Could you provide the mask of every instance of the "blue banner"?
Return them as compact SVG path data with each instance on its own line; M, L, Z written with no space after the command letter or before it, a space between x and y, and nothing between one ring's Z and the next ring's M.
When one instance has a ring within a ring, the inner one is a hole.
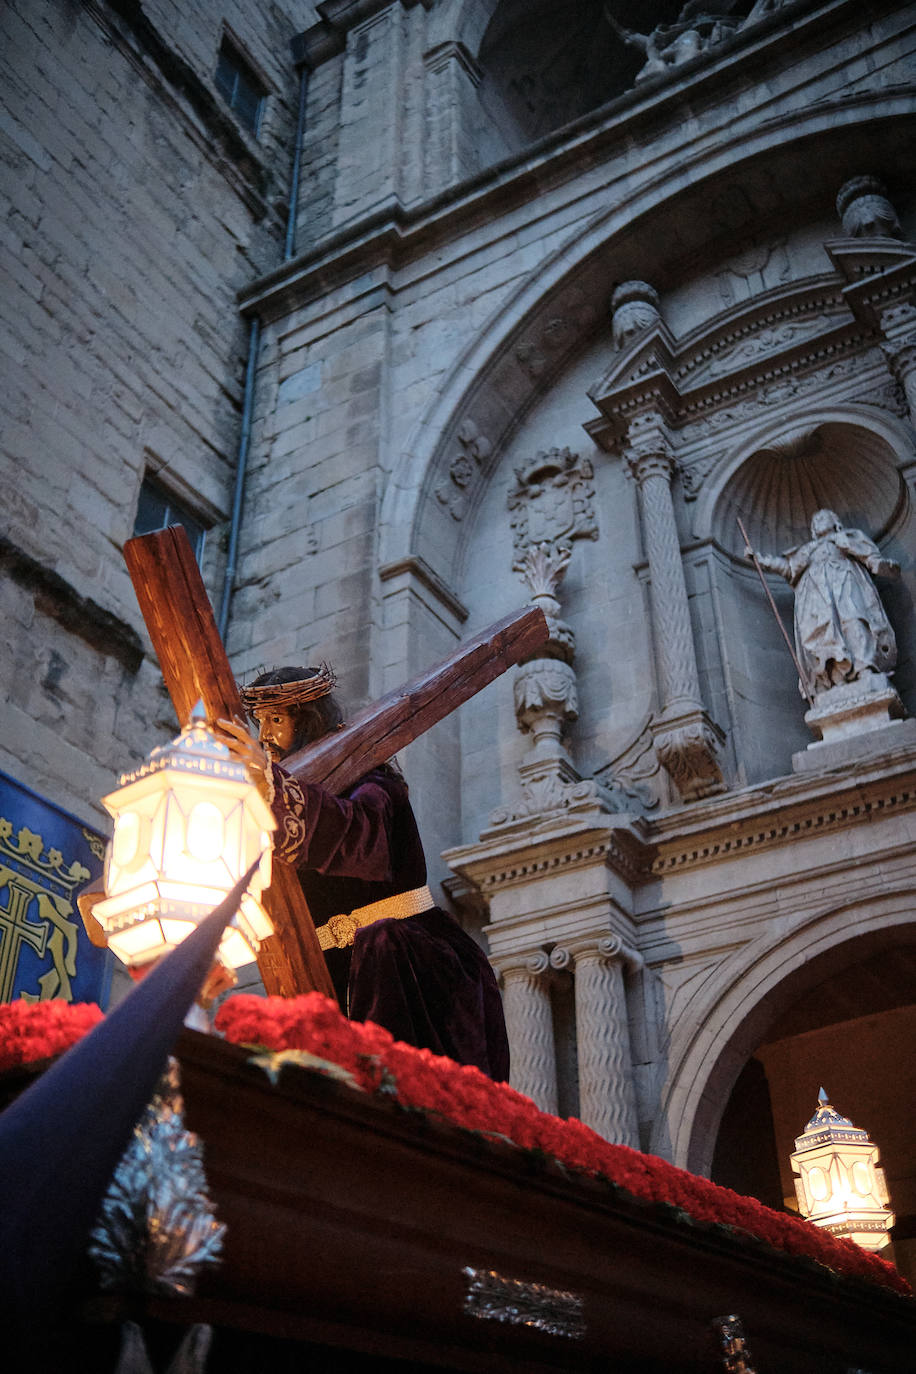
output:
M0 772L0 1001L11 1001L21 997L31 1001L58 999L74 1002L95 1002L106 1006L111 978L112 955L90 944L76 906L76 894L103 869L105 838L98 832Z

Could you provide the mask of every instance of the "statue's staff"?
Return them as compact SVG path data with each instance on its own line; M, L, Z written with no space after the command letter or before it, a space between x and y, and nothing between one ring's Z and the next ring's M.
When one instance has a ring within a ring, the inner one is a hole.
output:
M739 529L745 543L747 553L750 557L756 569L766 596L797 671L801 690L810 708L814 706L814 699L808 688L807 681L802 669L794 647L790 639L778 610L756 553L752 547L741 518L737 515L736 519Z

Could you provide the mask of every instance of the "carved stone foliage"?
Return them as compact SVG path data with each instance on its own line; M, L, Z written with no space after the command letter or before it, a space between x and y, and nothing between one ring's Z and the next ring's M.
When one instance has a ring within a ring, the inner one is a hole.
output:
M635 738L617 757L596 771L595 778L612 798L614 810L643 812L656 808L664 798L659 761L647 717Z
M565 448L554 448L539 453L515 469L517 482L507 495L516 561L514 565L518 569L529 545L568 546L575 540L583 538L598 539L598 529L594 509L593 468L591 462Z
M436 497L456 521L462 520L467 511L474 487L481 471L485 470L487 462L492 453L492 445L486 437L481 434L472 420L466 418L459 427L456 435L458 450L454 455L449 466L449 480L440 484L436 489Z
M656 753L675 785L682 800L693 801L723 791L726 785L718 759L724 743L724 735L702 709L698 708L675 716L669 716L664 713L652 722L652 731Z
M571 664L575 651L575 636L570 626L559 617L560 605L557 593L570 559L571 551L566 545L553 546L547 543L529 545L513 566L521 575L531 593L531 600L543 610L548 623L549 637L541 652L541 656L562 659Z

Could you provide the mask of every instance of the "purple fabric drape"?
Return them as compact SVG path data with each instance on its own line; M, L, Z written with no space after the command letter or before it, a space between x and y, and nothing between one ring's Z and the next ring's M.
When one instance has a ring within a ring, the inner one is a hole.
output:
M406 1042L476 1066L496 1080L508 1079L509 1058L502 1005L493 970L476 942L442 909L434 907L403 920L385 919L357 931L352 948L328 950L325 955L338 997L351 1019L375 1021ZM274 765L277 854L295 867L317 926L334 916L426 884L426 864L405 781L387 766L371 771L340 798L318 785L301 782Z

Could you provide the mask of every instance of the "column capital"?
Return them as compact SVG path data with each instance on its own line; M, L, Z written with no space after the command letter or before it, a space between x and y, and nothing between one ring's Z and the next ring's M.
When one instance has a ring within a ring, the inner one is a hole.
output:
M669 430L662 416L654 411L635 416L629 425L625 447L626 458L630 473L641 486L651 476L662 476L669 484L677 468L675 450Z
M592 958L605 963L618 963L626 969L640 968L644 962L642 956L616 933L595 932L574 938L554 947L550 955L550 965L555 969L569 969L585 959Z
M504 980L515 977L536 978L548 972L551 966L550 958L545 950L539 949L506 955L491 961L500 978Z

